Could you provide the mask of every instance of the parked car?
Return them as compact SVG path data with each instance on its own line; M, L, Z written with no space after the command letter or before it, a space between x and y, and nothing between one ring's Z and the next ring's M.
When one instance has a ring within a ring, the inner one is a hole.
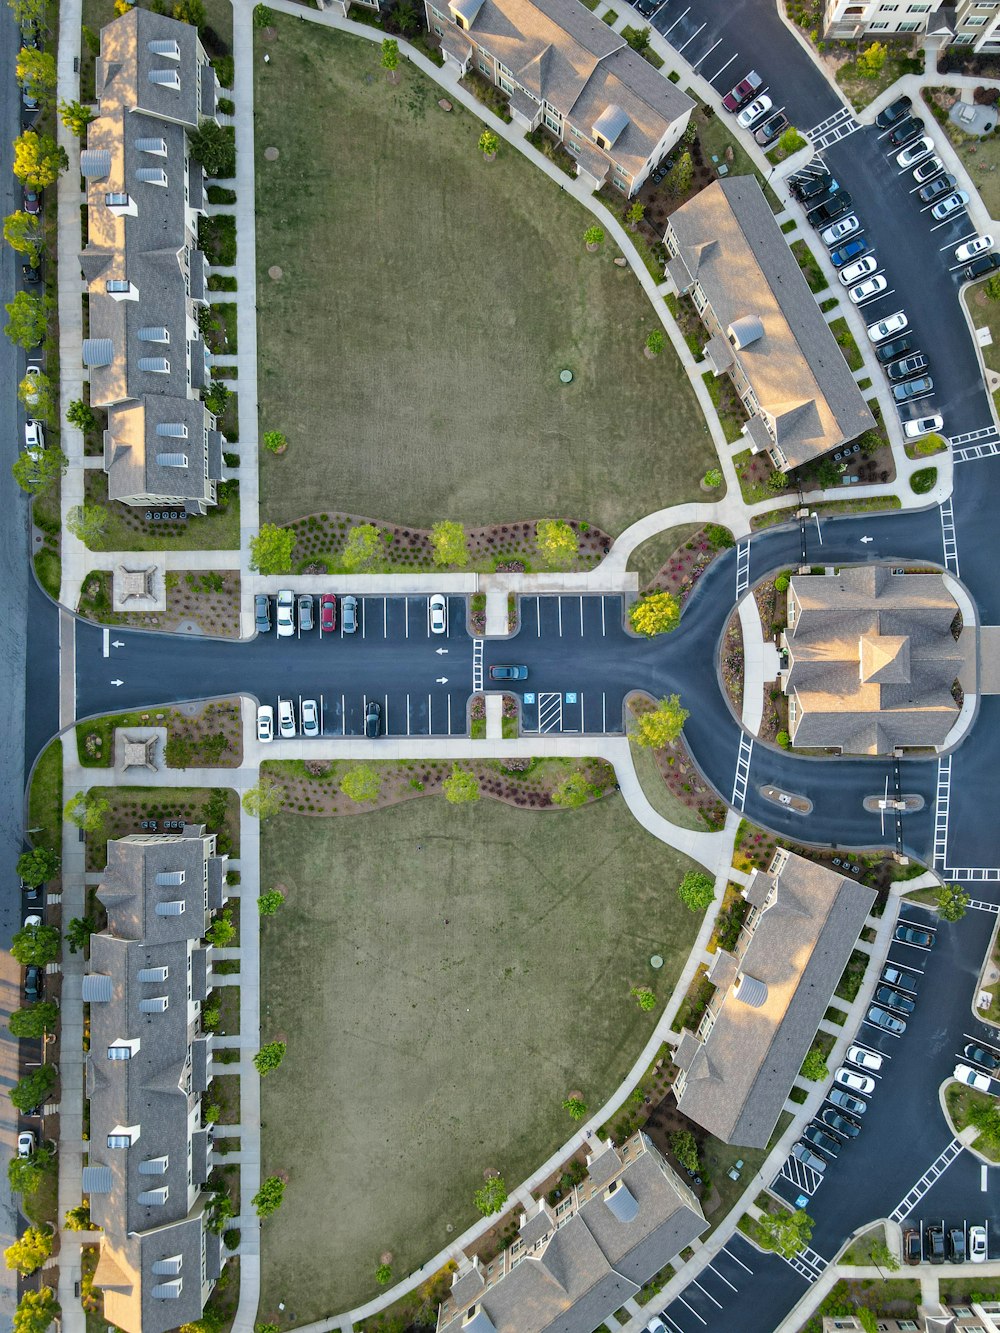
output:
M966 1059L984 1066L987 1070L995 1070L1000 1068L1000 1059L995 1052L976 1044L970 1043L965 1046L963 1050Z
M25 423L24 431L26 451L35 456L45 448L44 430L41 422L30 418Z
M944 174L934 179L918 191L918 199L925 204L930 203L955 187L956 182L954 177L949 174Z
M277 713L278 717L278 728L279 736L283 739L293 739L297 734L294 705L291 699L279 697Z
M870 1097L875 1088L875 1080L869 1075L860 1073L841 1065L834 1074L834 1082L839 1086Z
M887 280L883 275L879 274L868 278L848 289L848 296L852 303L859 305L886 290L888 285Z
M752 70L722 98L722 105L727 111L734 113L752 99L763 85L763 79L756 71Z
M765 94L750 103L737 114L737 124L743 128L750 128L765 115L770 111L773 105L772 99Z
M878 267L878 261L874 255L868 254L844 267L838 275L841 282L844 286L849 286L861 279L875 272Z
M802 1164L819 1174L824 1173L828 1165L827 1161L816 1153L806 1144L800 1141L794 1144L791 1150L791 1155Z
M925 375L894 386L892 392L894 400L898 403L907 402L931 392L933 388L933 379L929 376Z
M868 337L872 343L879 343L904 330L907 326L908 320L904 311L897 311L867 328Z
M986 1261L988 1257L988 1234L985 1226L974 1225L969 1227L968 1239L969 1257L972 1263L981 1263Z
M921 134L924 128L924 122L919 118L910 117L900 122L888 137L888 143L893 148L902 147Z
M274 709L268 705L260 705L257 711L257 738L260 743L269 743L273 740L274 732Z
M833 1106L825 1108L821 1113L820 1119L825 1125L848 1138L855 1138L860 1134L861 1128L860 1124L837 1111Z
M342 634L354 634L358 628L357 615L357 598L349 594L341 598Z
M836 250L832 251L830 257L835 268L841 268L862 255L868 250L868 242L863 236L850 241Z
M948 1260L953 1263L964 1263L966 1258L966 1240L964 1227L953 1227L947 1231Z
M827 199L815 206L807 208L807 214L808 220L813 227L822 227L839 219L849 212L853 206L853 197L845 190L837 190Z
M903 423L903 432L905 437L912 440L933 432L939 432L943 426L943 417L935 414L912 419ZM918 943L919 941L900 935L898 928L894 938L910 943ZM925 947L931 947L934 938L927 932L916 932L928 936L928 942Z
M29 20L20 26L20 41L22 46L29 47L40 48L39 26L34 20Z
M300 594L297 600L298 618L300 633L311 631L314 627L314 600L312 594Z
M972 240L958 246L955 251L955 260L962 261L971 260L977 256L993 248L994 240L992 235L986 235L978 236Z
M856 215L851 214L821 232L821 239L826 246L831 247L835 246L842 240L860 230L860 222Z
M918 140L910 144L896 156L896 164L903 169L912 167L929 155L933 153L934 145L933 140L925 135Z
M645 1326L645 1333L668 1333L667 1328L662 1319L655 1315Z
M905 336L880 345L875 350L875 355L879 362L885 365L912 351L912 341L909 336Z
M22 203L23 211L33 216L39 215L41 211L41 192L24 187L22 191Z
M35 965L31 965L26 968L23 986L23 992L26 999L33 1001L40 999L43 988L43 973L41 968Z
M791 191L800 201L814 200L819 201L821 197L829 194L840 188L838 182L826 171L810 176L802 176L792 177L789 183Z
M277 593L276 606L277 637L289 637L295 634L294 614L294 597L291 590L282 590Z
M921 1262L922 1254L919 1229L909 1228L903 1231L903 1254L904 1262L909 1265L914 1265Z
M809 1124L803 1132L803 1138L831 1158L836 1158L839 1154L841 1146L839 1141L815 1124Z
M659 7L662 0L635 0L635 8L640 15L645 18L651 18L655 13Z
M528 666L523 665L499 665L490 667L489 674L490 679L499 680L523 680L528 678Z
M254 602L255 614L255 625L257 633L267 633L271 631L270 600L266 594L255 594Z
M932 1223L925 1230L925 1250L927 1258L931 1264L940 1264L945 1262L945 1236L943 1226Z
M774 143L789 125L788 119L783 112L777 112L764 121L762 125L753 132L755 140L761 147L766 147Z
M905 1022L877 1004L872 1004L867 1011L867 1020L874 1025L884 1030L900 1036L905 1032L906 1028Z
M913 103L909 96L903 95L897 99L875 117L875 124L879 129L886 130L908 115Z
M25 916L23 923L23 928L37 927L42 925L42 917L36 913L31 913Z
M320 625L321 633L333 633L336 628L336 617L337 607L336 596L331 593L321 595L320 604Z
M443 594L433 594L429 599L429 617L431 634L447 634L447 600Z
M381 707L376 700L368 700L365 717L365 734L367 738L377 738L380 732L381 720Z
M317 738L320 734L319 708L316 699L304 699L301 704L301 728L303 736L310 738Z
M35 285L41 282L42 274L41 266L36 264L27 263L23 263L21 267L22 281L28 285Z
M934 155L920 163L912 172L912 176L918 185L922 185L944 170L942 161L938 156Z
M932 217L939 221L947 218L964 209L969 201L968 193L962 190L956 190L934 205L931 210Z
M34 111L39 109L40 103L33 84L30 78L25 78L21 90L21 99L23 107L29 111Z
M886 367L886 373L890 382L897 383L919 374L928 368L928 362L927 357L917 351L894 362Z
M992 253L977 257L965 270L964 277L970 281L980 278L992 272L1000 266L1000 255Z
M17 1152L18 1158L26 1158L36 1151L37 1140L35 1133L30 1130L23 1130L18 1133L17 1144Z
M874 998L878 1003L908 1015L913 1013L915 1008L915 1001L890 987L885 985L880 985L876 989Z
M828 1100L841 1109L855 1115L863 1115L867 1108L868 1103L861 1098L840 1088L832 1088L828 1094Z
M42 367L37 364L28 364L25 370L25 381L31 384L25 393L23 399L26 406L34 406L38 401L37 385L42 374Z
M993 1081L989 1075L960 1062L955 1067L953 1073L954 1079L970 1087L980 1091L989 1092Z
M887 965L882 971L882 980L895 987L912 991L916 990L918 982L917 975L900 969L893 965Z

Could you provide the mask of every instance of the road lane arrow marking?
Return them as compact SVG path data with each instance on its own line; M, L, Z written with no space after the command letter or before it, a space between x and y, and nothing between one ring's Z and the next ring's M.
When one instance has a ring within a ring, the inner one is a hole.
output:
M437 683L444 684L448 683L448 678L444 677L439 677L441 678L436 678Z
M864 536L859 540L864 544L871 543L874 539L870 536Z
M113 647L118 648L124 646L124 641L115 640L111 642Z
M436 650L438 655L446 654L450 651L446 648L441 647Z
M122 686L124 682L120 679L117 679L110 682L114 686L118 687Z

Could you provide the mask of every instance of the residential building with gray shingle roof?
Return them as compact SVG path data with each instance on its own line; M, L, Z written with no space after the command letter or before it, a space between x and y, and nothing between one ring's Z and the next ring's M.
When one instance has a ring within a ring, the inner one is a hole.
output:
M960 715L952 687L964 677L970 690L976 667L966 661L966 649L975 650L971 634L961 638L959 608L941 573L910 573L879 565L845 567L830 575L795 575L787 591L787 626L780 639L788 660L781 672L782 687L789 700L789 735L797 747L835 748L844 753L877 755L911 747L942 747Z
M673 1086L680 1112L719 1138L734 1145L762 1148L768 1144L786 1100L876 897L871 889L780 848L766 873L754 869L744 894L749 906L734 950L717 950L708 978L717 987L695 1032L685 1029L673 1060L679 1071Z
M727 374L749 417L744 432L753 453L767 453L776 468L785 472L817 458L875 426L872 415L754 176L741 175L714 182L670 215L664 240L671 257L665 271L681 294L689 295L711 336L705 352L715 376Z
M137 7L103 27L96 79L101 114L89 125L87 147L81 155L81 171L87 182L88 242L80 258L89 296L89 331L82 350L89 373L91 405L110 409L104 459L110 499L136 506L175 506L197 515L216 502L222 471L222 439L199 395L209 380L209 358L199 328L198 313L207 303L207 261L197 242L197 223L206 206L204 169L189 153L188 136L202 120L215 118L216 77L193 26ZM152 407L155 398L173 406Z
M695 103L628 46L621 37L576 0L424 0L428 27L440 40L445 59L465 74L473 70L507 94L514 123L529 131L541 126L563 144L576 161L578 174L596 189L607 182L630 198L683 133Z
M206 1226L206 1184L210 1171L211 1131L201 1120L201 1097L210 1084L212 1036L201 1029L201 1008L211 988L210 947L203 939L213 913L226 902L226 858L217 854L215 836L192 824L181 834L133 835L108 842L108 863L96 893L108 916L107 929L92 936L89 969L83 980L83 999L91 1012L87 1080L91 1130L83 1182L93 1221L104 1230L94 1284L104 1291L104 1317L127 1333L162 1333L199 1318L222 1265L220 1237Z
M588 1162L588 1177L552 1206L541 1200L530 1214L522 1214L518 1238L494 1259L484 1263L477 1258L455 1277L451 1293L439 1310L438 1333L591 1333L707 1227L698 1199L673 1171L647 1137L640 1131L619 1147L597 1141Z

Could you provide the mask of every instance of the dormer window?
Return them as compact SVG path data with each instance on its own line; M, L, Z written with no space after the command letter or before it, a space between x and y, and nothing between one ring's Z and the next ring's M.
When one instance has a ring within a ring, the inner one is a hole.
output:
M155 878L155 882L157 886L179 886L185 884L186 874L185 870L178 870L174 871L165 871L157 872Z
M117 216L130 215L137 216L137 208L135 203L127 192L108 192L105 196L106 205L111 212Z
M162 138L138 138L135 142L135 146L138 151L148 154L162 156L167 156L167 148L166 141Z
M165 981L169 975L169 968L164 966L150 968L140 969L137 975L138 981L144 983Z
M147 326L139 328L137 336L140 341L149 342L166 345L170 343L170 334L168 329L163 326Z
M156 454L156 461L159 466L175 468L188 468L188 454L177 452L165 452Z
M134 1039L128 1040L118 1039L107 1047L107 1056L109 1060L120 1061L128 1060L140 1050L140 1039Z
M176 91L180 91L180 81L176 70L164 69L149 70L148 79L152 84L170 89Z
M167 187L168 181L167 174L162 168L154 167L141 167L136 170L136 179L142 183L147 183L163 187Z
M169 1188L165 1186L149 1190L140 1192L138 1198L139 1203L146 1206L161 1206L166 1203L169 1196Z
M166 1011L168 1007L169 1001L166 995L141 999L139 1003L139 1011L145 1013L161 1013Z
M138 290L130 281L123 279L107 279L106 284L106 294L117 300L134 300L138 298Z
M144 1160L139 1166L139 1174L148 1176L151 1175L162 1175L166 1173L169 1160L168 1155L164 1154L153 1158Z
M140 357L137 361L137 365L138 369L149 373L164 374L169 374L170 370L170 363L168 359L161 357Z
M175 39L152 39L147 44L147 48L151 54L161 56L179 61L180 57L180 50L179 45Z
M140 1129L139 1125L128 1127L117 1125L107 1136L107 1148L112 1149L127 1149L140 1139Z
M162 916L178 916L184 914L186 907L185 900L172 900L158 903L155 908L156 914Z

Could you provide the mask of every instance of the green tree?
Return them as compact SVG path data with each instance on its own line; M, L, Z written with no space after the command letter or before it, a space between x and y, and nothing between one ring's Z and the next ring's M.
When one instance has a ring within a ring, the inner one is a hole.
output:
M294 531L266 523L261 526L257 536L250 539L250 562L251 568L262 574L269 575L290 573L292 562L292 553L296 540Z
M697 871L689 871L685 875L677 889L680 900L693 912L704 911L715 899L714 879L707 874Z
M236 932L232 921L230 912L226 909L213 922L206 932L205 937L212 946L220 948L226 947L234 937Z
M782 730L778 732L775 739L777 744L782 748L787 750L791 748L791 737L787 731Z
M64 100L59 103L59 114L63 124L69 131L81 139L85 137L88 125L95 117L94 112L88 107L77 101L70 101Z
M350 769L341 780L340 789L348 798L357 803L374 802L378 797L382 783L381 773L369 765L363 764Z
M172 10L173 19L187 23L201 30L207 25L206 12L203 0L175 0Z
M65 525L69 532L80 540L90 549L95 549L106 535L108 523L108 513L102 506L95 504L85 504L72 507L66 516Z
M76 1231L94 1230L99 1229L91 1220L89 1202L82 1202L66 1212L64 1218L64 1227L69 1230Z
M627 39L628 45L639 54L641 55L649 48L650 42L650 29L648 26L641 29L632 29L631 34Z
M805 141L794 127L789 126L779 138L778 147L783 157L790 156L805 145Z
M22 966L34 966L44 967L58 958L60 950L61 936L59 929L55 926L41 924L25 926L13 935L10 950L16 961Z
M644 1012L648 1012L655 1008L657 1002L654 992L647 986L636 986L631 988L629 993L631 997L635 999L640 1010Z
M985 291L988 298L992 300L1000 300L1000 274L995 274L989 278L985 284Z
M25 1276L32 1274L42 1266L52 1253L54 1236L51 1229L28 1227L16 1242L5 1249L4 1254L7 1269L15 1269Z
M84 42L93 56L98 57L100 53L100 38L92 29L85 25L81 26L81 35Z
M995 1154L1000 1147L1000 1104L991 1099L987 1102L979 1101L971 1101L966 1114L968 1123L978 1129L983 1140L982 1146L991 1149Z
M500 140L496 133L488 129L484 129L479 139L478 144L479 149L483 154L487 158L495 157L499 150L500 146Z
M875 41L858 54L855 61L856 72L863 78L876 79L882 71L888 56L888 48L886 44Z
M42 250L42 241L39 218L22 210L17 210L4 219L3 233L5 241L16 251L29 256L32 263L37 263Z
M8 1020L8 1027L12 1036L21 1039L36 1039L42 1037L45 1032L53 1030L58 1018L58 1005L52 1001L41 1001L26 1008L13 1011Z
M939 914L944 921L951 922L957 922L963 918L970 901L969 897L956 885L944 884L936 896L936 901Z
M36 47L21 47L16 62L16 77L21 87L30 86L31 91L42 107L48 107L54 104L57 79L55 58L51 53Z
M595 223L587 228L584 234L584 240L585 244L589 249L593 249L601 245L606 237L603 228Z
M107 816L110 811L110 803L108 799L97 795L95 791L91 790L85 792L77 792L66 804L63 815L71 822L88 833L99 835L104 831Z
M345 569L350 572L370 571L383 562L386 554L384 534L374 525L366 523L356 525L350 530L342 552L342 562Z
M567 1111L573 1121L581 1121L586 1118L588 1108L584 1102L579 1098L575 1097L568 1097L561 1104L563 1109Z
M501 1211L507 1201L508 1193L503 1177L499 1173L490 1176L482 1187L476 1190L473 1197L474 1205L483 1216L490 1216Z
M629 609L629 617L632 628L638 633L652 637L659 634L673 631L680 622L680 604L673 594L664 591L650 594L632 603Z
M872 1242L869 1248L869 1257L872 1263L878 1267L883 1267L892 1272L898 1271L900 1267L900 1262L896 1255L884 1240L876 1238Z
M644 218L645 206L637 199L632 202L625 214L626 220L633 231Z
M259 29L270 27L273 22L273 12L265 3L259 3L254 6L253 15L253 26Z
M468 564L469 554L466 534L463 525L457 522L443 520L433 524L430 535L433 548L433 558L436 565L451 565L464 568Z
M275 915L284 904L284 895L280 890L274 889L258 897L258 910L261 917Z
M59 872L61 861L57 852L39 847L21 854L16 862L16 870L20 879L30 887L38 887Z
M774 582L774 587L777 592L786 592L790 585L791 578L787 572L783 572L775 577Z
M721 470L715 468L707 470L703 478L704 485L709 488L715 489L722 485L723 481L723 475Z
M683 1130L674 1132L669 1135L670 1147L681 1166L688 1170L698 1173L700 1166L700 1161L695 1137L691 1131Z
M394 38L387 37L382 40L381 47L381 66L386 70L391 82L393 81L399 65L399 50L398 43Z
M287 439L284 433L280 431L266 431L263 436L263 441L264 447L272 453L277 454L287 447Z
M377 1266L375 1272L375 1279L379 1286L387 1286L392 1280L392 1270L389 1264L382 1263Z
M576 771L568 776L555 786L551 794L552 803L563 808L574 809L586 804L594 796L599 795L600 789L588 781L585 775L580 771Z
M20 488L29 494L36 495L46 493L65 471L68 465L68 460L61 450L54 446L37 451L22 451L12 466L11 471Z
M57 1076L54 1066L45 1063L32 1070L24 1076L10 1089L9 1096L13 1105L23 1113L41 1104L56 1082ZM47 1165L51 1158L51 1154L48 1149L40 1149L28 1158L15 1160L32 1163L40 1167ZM12 1184L12 1188L19 1188Z
M253 1061L260 1076L263 1077L279 1067L283 1060L286 1049L286 1042L274 1041L261 1047L254 1056Z
M557 567L566 566L576 558L578 551L578 536L569 524L561 520L544 520L536 521L535 542L539 553L548 564Z
M864 1333L878 1333L879 1324L876 1314L869 1308L862 1305L856 1305L855 1308L861 1328Z
M241 803L246 814L253 818L263 821L279 813L284 804L285 790L280 782L266 773L261 772L257 785L244 792Z
M763 1248L777 1253L787 1259L792 1258L808 1245L811 1238L813 1221L801 1208L790 1213L783 1209L779 1214L766 1214L757 1220L758 1240Z
M654 329L647 336L645 343L646 349L654 356L660 355L664 349L666 344L666 337L662 329Z
M673 191L678 194L686 194L692 186L694 173L693 162L690 152L685 151L680 156L670 173L669 182Z
M823 1082L829 1077L829 1070L823 1052L814 1046L807 1054L800 1069L800 1075L808 1081Z
M49 135L26 130L14 142L14 175L30 189L42 190L55 184L61 172L68 168L68 159L64 149Z
M681 705L679 696L675 694L661 700L655 708L640 715L637 721L635 740L638 745L651 748L661 748L669 744L678 737L689 714Z
M480 796L480 787L478 779L471 771L461 769L456 762L449 777L445 779L442 785L444 796L447 801L455 804L473 802L478 800Z
M203 120L196 131L189 136L189 150L191 155L204 166L208 175L221 178L230 177L235 174L236 153L234 136L227 127L221 126L210 120Z
M231 391L223 381L214 378L210 383L208 388L203 394L203 400L209 412L217 418L222 416L226 410L231 396Z
M90 937L96 928L96 922L92 917L87 916L83 918L71 918L67 926L65 935L71 954L75 954L79 951L86 952L90 941Z
M55 387L49 377L43 373L25 375L18 385L18 399L25 408L28 416L34 419L49 423L55 419L57 408Z
M263 1181L257 1193L253 1196L252 1203L258 1216L262 1218L269 1216L279 1209L282 1203L285 1185L279 1176L270 1176Z
M232 1200L226 1190L217 1190L213 1195L207 1207L209 1218L207 1225L214 1234L221 1234L225 1230L226 1222L236 1215L236 1210ZM205 1123L214 1123L218 1117L210 1118L207 1114L203 1116Z
M22 290L17 292L13 300L5 305L9 320L5 328L6 337L28 351L40 344L45 336L49 304L46 299Z
M41 1287L38 1291L28 1290L24 1292L14 1313L12 1327L14 1333L44 1333L61 1313L61 1308L50 1287Z
M8 0L9 6L19 27L24 28L34 25L40 29L45 29L47 20L47 5L46 0Z
M72 400L69 404L65 415L68 423L75 426L85 433L95 431L98 425L98 418L95 411L81 400Z

